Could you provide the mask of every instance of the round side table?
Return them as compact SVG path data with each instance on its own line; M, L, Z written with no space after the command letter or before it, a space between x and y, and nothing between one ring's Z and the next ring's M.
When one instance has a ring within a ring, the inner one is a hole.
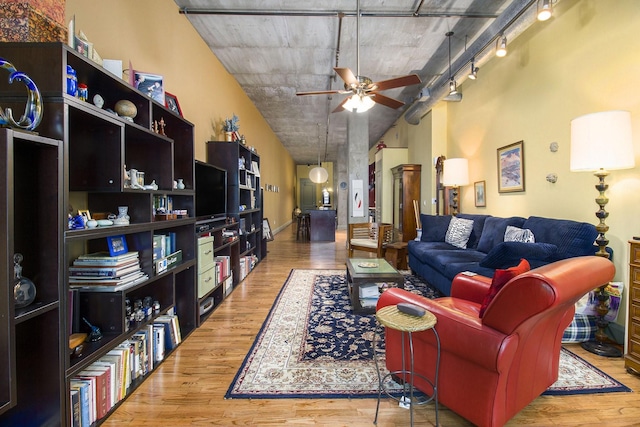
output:
M376 343L377 327L373 339L373 351L379 382L379 391L374 424L377 424L380 401L383 392L388 396L402 404L408 405L410 412L410 422L413 427L413 405L421 405L434 401L435 407L436 427L438 423L438 407L437 386L440 357L440 343L439 336L435 328L437 321L436 315L428 311L421 317L411 315L400 312L394 304L382 308L376 312L376 318L379 325L396 330L401 332L402 364L401 369L391 372L381 377L376 356ZM414 353L412 333L430 329L433 331L437 345L437 351L435 373L433 380L423 375L414 372ZM419 377L428 382L432 387L433 393L428 399L418 402L414 397L414 377ZM386 379L395 375L405 380L401 397L393 396L389 390L384 386ZM408 339L409 347L409 367L406 366L405 347L405 335ZM407 375L409 377L408 388L406 381Z

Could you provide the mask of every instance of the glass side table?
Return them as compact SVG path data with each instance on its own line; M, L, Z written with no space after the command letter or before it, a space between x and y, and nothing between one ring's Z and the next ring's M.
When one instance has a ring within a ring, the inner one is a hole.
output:
M377 424L377 420L382 393L404 405L408 405L410 412L410 422L413 427L413 406L426 404L433 401L435 406L436 427L438 423L438 399L437 386L440 357L440 343L439 336L435 328L437 321L435 315L428 311L421 317L414 316L400 312L394 304L382 308L376 312L377 327L373 339L373 354L379 381L379 389L374 424ZM402 365L400 370L392 371L385 375L381 376L376 355L376 338L380 326L393 329L401 332ZM435 373L433 380L423 375L414 372L414 353L412 333L430 329L433 331L437 345L437 351ZM427 399L419 401L414 395L414 377L420 377L431 385L434 393ZM398 376L405 381L401 396L396 397L384 386L386 379L392 376ZM405 345L405 339L408 339L409 347L409 367L406 366Z

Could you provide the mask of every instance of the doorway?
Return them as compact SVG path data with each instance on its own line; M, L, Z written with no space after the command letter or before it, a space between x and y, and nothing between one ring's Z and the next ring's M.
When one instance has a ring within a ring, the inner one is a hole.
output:
M312 209L316 209L317 205L316 196L316 184L312 182L307 178L301 178L300 181L300 208L304 214L305 213Z

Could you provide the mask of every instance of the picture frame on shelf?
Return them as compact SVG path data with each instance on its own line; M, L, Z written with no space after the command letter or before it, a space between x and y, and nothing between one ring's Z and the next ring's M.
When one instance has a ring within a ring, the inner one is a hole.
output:
M525 191L524 158L524 141L517 142L497 149L498 185L498 189L499 193L519 192Z
M84 219L85 223L85 225L87 221L92 219L91 215L89 210L84 210L78 209L78 214L82 216Z
M131 73L132 80L131 82L133 86L141 92L163 105L165 105L165 95L163 83L164 80L162 75L155 74L134 70Z
M165 105L169 110L175 114L179 115L177 116L183 117L183 115L178 101L177 96L168 92L165 92Z
M110 256L115 256L123 254L128 252L128 248L125 236L123 235L119 235L115 236L107 236L107 240Z
M480 181L474 182L474 199L476 207L486 207L486 181Z

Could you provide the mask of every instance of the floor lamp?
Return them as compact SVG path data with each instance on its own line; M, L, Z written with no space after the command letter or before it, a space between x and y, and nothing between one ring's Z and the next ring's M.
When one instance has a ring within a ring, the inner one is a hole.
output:
M608 111L583 115L571 121L570 171L591 171L599 179L595 187L599 191L599 195L595 200L600 209L595 213L600 223L595 227L599 234L596 240L599 249L596 255L609 258L609 253L605 250L609 242L605 235L609 228L604 222L609 214L605 209L608 199L605 195L608 186L604 181L610 170L634 168L635 164L634 152L631 131L631 120L630 113L625 111ZM589 341L582 344L586 350L599 355L609 357L619 357L623 354L619 349L607 343L608 339L605 330L609 322L604 318L609 310L609 296L604 292L607 284L603 284L597 291L598 304L596 310L598 315L595 341Z
M453 187L453 197L451 205L453 209L452 215L458 215L458 187L469 184L468 171L468 160L463 158L453 158L444 160L443 165L443 177L442 181L443 186L448 187L448 186Z

